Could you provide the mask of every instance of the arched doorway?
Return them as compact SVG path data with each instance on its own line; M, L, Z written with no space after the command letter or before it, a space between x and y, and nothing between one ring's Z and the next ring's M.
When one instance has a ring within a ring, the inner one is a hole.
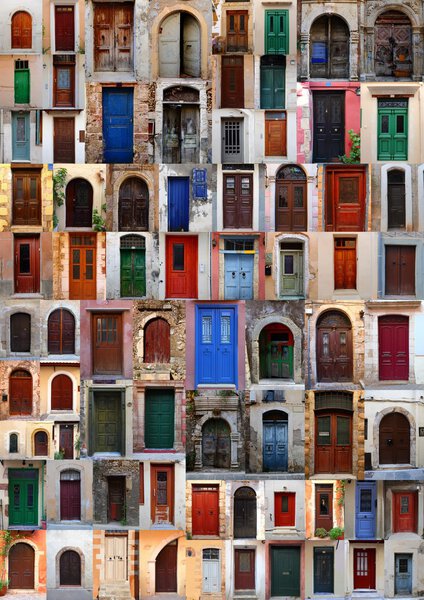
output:
M293 379L293 367L294 339L291 330L286 326L279 323L275 323L265 326L259 337L259 347L260 379Z
M352 381L353 369L352 328L349 318L343 313L339 311L327 311L320 316L317 323L316 347L317 361L317 380L320 382L335 382Z
M263 413L263 472L276 471L288 471L288 415L283 411L274 410Z
M173 13L164 19L160 25L159 30L159 77L168 77L177 78L183 76L196 77L200 77L201 52L200 27L197 19L187 12L182 11Z
M32 411L32 399L33 385L31 373L24 369L17 369L11 373L9 380L9 415L31 415Z
M59 573L60 581L60 586L81 586L81 559L79 554L73 550L66 550L60 557Z
M48 354L75 354L75 320L74 316L69 310L63 309L56 309L49 315L48 322Z
M118 214L118 227L119 231L147 231L149 226L149 193L147 185L145 181L137 177L128 177L121 185L119 189Z
M70 181L66 187L66 227L81 227L92 228L93 197L93 189L90 182L82 178L77 178Z
M144 363L170 363L170 324L164 319L159 317L151 320L145 325L144 332Z
M398 412L393 412L384 416L381 421L379 427L379 464L410 464L411 460L410 455L410 424L406 416Z
M307 231L307 189L305 172L298 165L285 165L279 169L276 175L275 194L275 231Z
M37 431L34 436L34 456L48 456L48 436L47 432L43 431Z
M380 14L375 23L374 33L375 45L374 63L375 67L375 75L378 77L397 78L411 78L413 69L412 29L410 19L403 13L396 10L390 10Z
M388 172L387 177L387 217L388 229L404 229L406 224L406 203L405 170L393 169Z
M345 21L338 16L325 14L316 19L311 27L310 34L310 42L311 46L310 59L310 78L349 79L349 29Z
M72 411L73 407L73 384L72 380L68 375L62 374L58 374L53 378L51 385L51 410L61 410Z
M202 429L202 447L203 467L208 467L229 469L231 464L231 447L230 428L228 424L224 419L218 418L213 418L206 421Z
M9 582L8 589L34 589L34 570L35 554L33 549L28 543L19 542L12 546L9 551L9 557L8 572Z
M251 488L246 486L237 489L234 495L234 538L256 538L256 533L257 529L256 524L256 520L257 500L255 491Z
M10 320L10 348L11 352L31 352L31 314L18 312L11 315Z
M170 592L177 593L177 550L178 552L177 540L174 540L162 549L156 558L155 572L156 576L156 582L155 589L156 593L166 593Z

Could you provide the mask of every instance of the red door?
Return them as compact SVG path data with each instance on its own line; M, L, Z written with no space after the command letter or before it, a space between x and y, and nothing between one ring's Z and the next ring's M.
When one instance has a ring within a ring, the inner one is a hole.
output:
M411 435L409 422L405 415L398 412L391 412L383 417L380 423L379 432L379 460L380 464L410 464L411 448L410 441Z
M54 129L53 133L54 161L56 163L75 163L75 121L74 117L54 117Z
M32 411L32 392L33 388L31 375L28 371L21 369L12 372L9 379L9 415L31 415Z
M51 384L51 410L66 410L71 411L73 407L73 384L71 379L68 375L60 374L55 376Z
M40 263L39 240L39 236L30 236L26 237L14 237L14 250L15 266L14 271L15 289L15 293L22 293L26 294L33 293L38 293L40 290Z
M417 492L408 491L406 492L393 492L393 533L402 532L412 532L417 533Z
M352 381L353 371L353 360L352 327L349 319L345 314L338 311L329 311L323 313L320 317L317 323L317 334L316 338L317 352L317 375L318 381L327 383L334 382Z
M219 536L219 487L214 485L207 486L197 485L192 485L192 535L200 535Z
M409 318L405 316L388 315L380 317L378 321L379 337L379 380L394 380L407 381L409 378Z
M93 335L93 373L105 375L110 374L118 374L122 373L122 343L122 318L121 314L114 314L106 313L104 314L94 314L92 327Z
M356 240L353 238L336 238L334 241L334 269L335 289L356 290Z
M375 589L375 549L370 548L364 549L354 548L354 590L363 589L368 589L372 590Z
M42 203L41 198L41 178L39 169L25 170L18 169L13 172L13 225L41 225L41 219Z
M63 451L63 459L73 459L74 456L73 453L74 448L73 431L74 428L72 424L60 424L59 442L59 446L62 453Z
M234 583L235 590L255 590L255 550L237 549L235 551L235 585Z
M96 299L96 234L70 234L70 278L69 299Z
M55 309L50 315L48 319L48 354L75 354L75 319L72 313L65 309Z
M13 14L11 25L11 47L14 49L28 49L32 48L32 19L30 13L23 11L18 11Z
M385 295L404 295L415 296L415 246L399 245L385 245Z
M147 323L144 330L144 363L170 363L170 327L167 321L161 318L156 318Z
M244 108L244 65L243 56L223 56L222 59L221 96L221 108Z
M352 469L352 449L351 445L352 433L352 418L350 414L341 414L333 413L327 414L320 412L316 414L315 473L350 473Z
M55 47L56 51L68 51L72 52L75 50L74 35L74 6L61 6L55 5Z
M34 589L34 551L32 547L25 543L19 542L12 546L9 551L9 569L8 574L9 580L8 589Z
M81 516L81 495L79 473L72 471L66 471L61 474L60 489L60 520L80 520ZM69 479L61 479L69 473Z
M295 525L295 512L296 510L295 493L281 492L276 492L274 498L275 527L281 526L286 527Z
M323 528L328 532L333 526L333 485L331 484L315 485L315 528Z
M197 276L198 262L198 241L197 236L167 236L166 241L166 298L197 298L198 292Z
M48 434L44 431L38 431L34 437L34 452L36 456L48 456Z
M325 180L326 190L326 209L325 221L326 231L364 231L365 227L366 183L366 173L364 167L327 167Z
M126 488L126 478L123 476L114 476L112 477L108 477L108 522L119 521L124 517L123 508L125 504Z
M172 524L174 517L174 469L173 465L155 465L151 464L151 518L153 523L158 524Z
M235 229L251 229L253 226L253 178L251 174L224 174L223 205L223 222L224 228Z
M155 589L156 593L166 593L170 592L177 593L177 542L174 541L163 548L156 558L156 582Z

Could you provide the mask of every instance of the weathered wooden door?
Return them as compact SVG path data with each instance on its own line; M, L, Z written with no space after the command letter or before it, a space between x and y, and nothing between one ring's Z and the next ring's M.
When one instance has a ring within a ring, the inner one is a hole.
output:
M67 470L60 473L60 518L62 521L77 520L81 520L81 479L80 472L75 470Z
M287 119L285 111L265 111L265 156L285 156L287 153Z
M70 266L69 299L96 299L96 234L70 234Z
M388 315L379 317L378 322L379 368L379 380L392 380L407 381L409 378L409 317L400 315Z
M10 348L11 352L25 353L31 351L31 314L18 312L11 315L10 320Z
M354 548L354 555L353 559L354 567L354 590L375 590L375 548L368 548L364 549Z
M144 352L143 363L170 363L170 325L164 318L154 318L147 323L144 329Z
M48 354L75 354L75 319L72 313L66 309L56 309L49 315L48 322Z
M48 434L44 431L37 431L34 436L34 452L35 456L48 456Z
M412 554L403 554L395 553L395 594L400 595L410 595L412 592Z
M224 256L225 274L224 279L224 300L249 300L253 299L253 282L254 260L254 254L235 253L226 253Z
M388 78L390 81L394 78L411 78L413 71L413 53L412 30L411 21L405 13L397 10L388 10L379 14L375 22L374 31L374 61L375 75L378 77Z
M226 52L247 52L248 48L248 11L242 10L226 10L227 25L226 46Z
M289 596L300 597L300 547L271 546L271 596Z
M182 11L181 16L182 48L182 63L180 69L180 75L185 75L191 77L200 77L200 62L201 52L200 29L198 20L190 14Z
M172 525L174 521L174 465L169 464L165 465L151 464L151 519L153 524L167 524Z
M253 226L253 176L250 174L224 174L223 207L223 216L224 228L229 229L251 229Z
M221 119L222 139L222 148L221 150L223 163L243 163L243 119L232 118L230 119Z
M81 586L81 559L79 553L73 550L67 550L61 554L60 558L59 573L61 586Z
M105 580L109 582L122 582L128 580L128 538L126 534L119 535L106 533L105 538Z
M40 263L39 236L29 236L25 237L15 236L14 239L15 259L14 272L14 292L23 294L38 293L40 289Z
M288 379L293 377L293 337L292 333L287 327L277 324L272 324L265 327L262 331L259 338L260 362L260 377L266 379L270 378L283 379Z
M72 5L67 6L55 5L55 51L74 52L75 50L75 43L74 6Z
M13 171L13 225L41 225L41 178L39 170L23 170L19 169Z
M190 181L188 177L168 177L168 231L189 231L190 188Z
M410 425L408 419L402 414L395 411L384 416L380 423L379 430L379 464L410 464L411 457L410 446Z
M322 15L313 22L310 32L310 77L321 79L349 79L349 56L350 52L349 41L349 28L345 21L336 15Z
M202 552L202 591L205 593L213 593L218 594L221 589L220 562L220 550L216 548L205 548Z
M275 199L275 231L307 231L307 196L306 177L304 171L296 165L288 165L279 169L276 176Z
M197 298L198 292L197 280L198 260L198 240L197 236L166 236L166 298Z
M121 297L141 297L146 295L146 277L145 254L145 237L137 235L125 235L120 238L120 258L121 280L120 293Z
M13 14L11 21L11 45L12 49L32 49L32 17L27 11L18 11Z
M111 476L107 478L108 494L108 523L119 521L124 517L124 508L126 501L126 480L125 476Z
M330 594L334 593L334 549L331 547L320 548L318 547L314 547L314 593L325 593Z
M35 469L13 469L9 468L8 472L9 484L9 525L21 525L19 526L31 525L38 526L38 471Z
M313 162L339 162L339 156L344 154L345 146L345 124L344 113L345 97L344 92L313 92L313 112L314 118L313 141Z
M172 77L176 78L180 76L180 64L181 60L180 55L180 12L174 12L165 19L161 24L159 42L159 77Z
M145 181L136 177L131 177L126 179L121 185L119 189L119 196L118 215L119 223L118 225L119 231L147 231L149 227L149 193L147 185Z
M8 589L23 589L34 590L34 573L35 555L34 550L28 543L18 542L11 547L9 551L9 580Z
M404 295L415 296L415 273L416 247L411 245L385 245L385 295Z
M53 155L54 163L75 163L75 121L74 117L56 117L52 120L54 121L53 144Z
M284 242L280 244L280 274L281 278L280 291L281 296L303 297L304 293L304 273L303 264L304 260L303 249L303 244L300 242Z
M122 317L121 313L116 314L110 313L101 314L95 313L93 317L92 327L93 337L92 347L93 351L93 374L118 374L122 373L123 361Z
M325 175L326 189L326 208L325 223L326 231L364 231L365 227L366 183L366 172L363 167L326 167Z
M163 148L162 161L167 164L188 163L198 163L199 137L199 107L196 103L192 105L188 104L183 105L177 104L175 101L171 104L167 103L164 107L163 124Z
M74 428L73 424L69 423L61 423L59 430L59 445L60 449L63 453L63 459L74 459L74 439L73 432Z
M30 114L27 112L12 112L12 160L17 161L30 161Z
M356 484L356 504L355 527L355 534L357 539L374 539L376 531L376 505L377 501L376 494L376 482L357 482Z
M9 379L9 415L32 415L32 400L33 386L32 377L28 370L21 369L17 369L11 372Z
M243 56L222 56L221 83L221 108L244 108L244 60Z
M51 410L65 410L72 411L73 407L73 386L72 379L68 376L64 374L57 374L51 382Z
M133 17L134 5L132 2L110 3L96 3L94 5L94 63L96 71L131 71L133 64Z
M99 391L94 391L91 406L91 416L92 444L93 452L122 453L123 445L123 414L121 393L112 391Z
M237 384L237 307L214 307L198 305L197 309L196 324L196 384Z
M408 159L408 98L399 98L397 99L379 99L378 104L377 159L383 161L397 160L403 161Z
M197 485L192 485L192 535L199 535L219 536L219 486L215 485Z
M165 389L150 389L146 390L145 399L145 448L158 449L174 448L175 404L174 394L173 390Z
M357 260L356 255L356 238L334 238L334 285L335 289L356 290L356 264Z
M322 485L315 484L315 529L322 528L329 532L333 527L333 484L320 484Z
M285 108L285 85L286 61L285 56L273 55L261 56L260 63L260 75L261 97L261 109L281 109Z
M54 67L53 86L53 105L56 107L62 107L67 108L75 106L75 57L72 55L54 55L53 60Z
M349 414L336 414L338 413L324 414L317 412L315 419L316 442L315 445L315 473L350 473L352 469L352 450L351 446L352 434L352 416Z
M282 414L277 411L271 411L264 414L263 421L263 468L264 472L283 471L287 471L288 467L288 424L287 420L282 419Z
M416 491L406 491L404 492L393 492L393 533L402 532L408 532L417 533L417 521L418 497Z
M92 228L93 197L93 189L91 185L87 180L80 178L75 178L70 181L66 187L66 227L83 227Z
M330 311L323 314L319 319L317 325L317 379L321 382L333 382L352 381L353 369L352 328L348 317L343 313L336 311Z
M177 541L176 541L170 543L160 551L156 558L155 571L156 578L155 593L177 593L177 554L178 550Z
M231 433L229 425L224 419L218 418L211 418L202 426L202 458L203 466L221 469L229 469L231 464Z
M406 199L405 176L405 171L403 170L393 169L388 172L387 177L387 223L388 229L405 229L406 223Z
M133 163L133 88L117 87L103 87L102 92L103 128L103 158L106 163Z
M255 491L249 487L242 487L237 489L234 495L234 538L250 538L255 539L257 530L257 503Z
M255 550L251 549L235 549L235 567L234 588L236 591L243 590L255 590Z

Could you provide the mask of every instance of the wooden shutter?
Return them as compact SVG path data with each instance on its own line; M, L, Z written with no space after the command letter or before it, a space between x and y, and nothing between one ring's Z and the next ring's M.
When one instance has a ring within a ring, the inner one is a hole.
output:
M391 245L385 245L385 295L415 295L415 246Z
M73 52L75 49L74 12L74 6L63 6L55 5L55 47L56 51L69 51Z
M31 346L31 316L26 313L16 313L10 316L10 350L13 352L30 352Z
M73 408L73 385L72 380L68 375L60 374L54 377L51 384L51 410L66 410L71 411Z
M144 331L144 363L170 363L170 327L167 321L161 318L150 320L146 325Z
M289 25L289 10L265 10L265 54L288 54L289 46L289 33L288 29Z
M295 526L295 493L291 492L276 492L274 495L274 509L275 527L283 526L286 527L291 526Z
M76 551L70 550L66 550L60 557L60 586L81 586L81 560L79 555Z
M11 42L12 49L32 49L32 19L29 13L22 11L18 11L13 15L11 25Z
M286 116L286 112L265 112L265 156L285 156L287 153Z
M71 312L65 309L57 309L51 313L48 319L48 354L75 354L75 319Z

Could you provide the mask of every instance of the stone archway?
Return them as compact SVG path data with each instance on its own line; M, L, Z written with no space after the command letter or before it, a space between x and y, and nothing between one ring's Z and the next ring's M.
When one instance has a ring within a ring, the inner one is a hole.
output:
M238 404L227 402L227 406L219 411L219 414L215 414L213 404L213 399L211 399L211 406L204 413L202 417L196 424L193 436L195 455L195 460L194 469L197 470L204 468L203 453L203 434L206 423L212 419L219 417L229 427L230 449L230 463L229 468L232 470L238 468L240 463L238 447L240 440L240 434L237 425L237 410Z
M373 440L372 463L373 470L380 469L380 463L379 451L380 441L380 426L382 421L385 416L395 413L398 413L404 416L408 420L410 428L410 464L414 469L416 466L416 424L414 416L407 410L402 407L397 406L395 407L389 407L382 410L375 415L373 426Z

